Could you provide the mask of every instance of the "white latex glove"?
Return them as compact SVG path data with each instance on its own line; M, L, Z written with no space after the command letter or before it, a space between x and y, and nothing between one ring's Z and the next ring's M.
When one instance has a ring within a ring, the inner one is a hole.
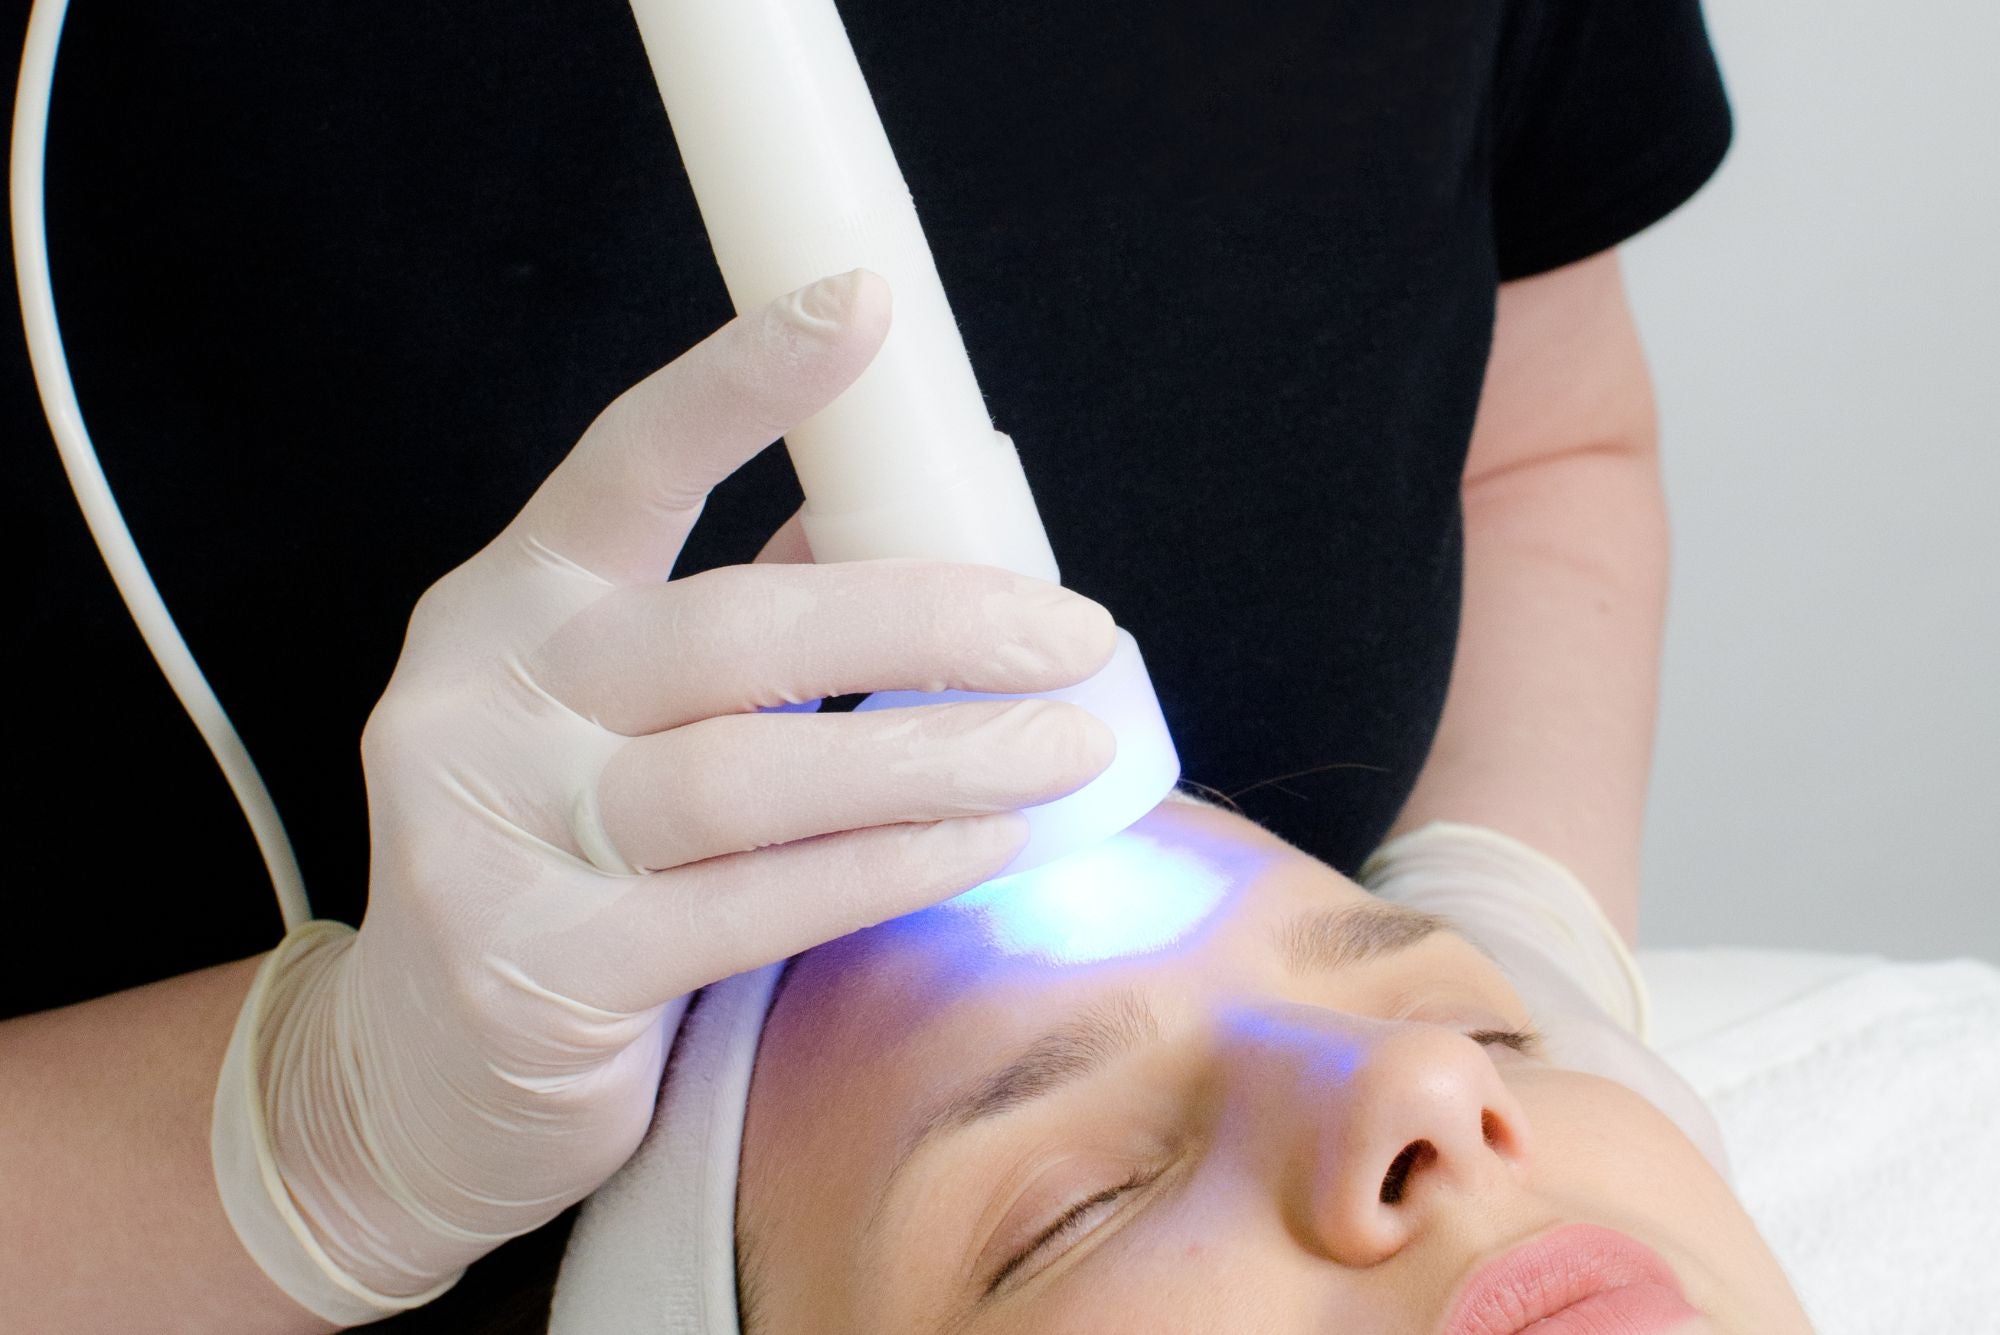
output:
M1587 887L1563 863L1503 833L1484 826L1435 821L1386 842L1362 865L1357 880L1380 898L1442 915L1504 970L1544 1036L1546 1054L1557 1066L1604 1076L1638 1092L1672 1119L1726 1178L1730 1173L1718 1125L1695 1091L1647 1045L1647 989L1639 965Z
M805 288L731 323L613 402L499 538L426 591L413 613L402 656L362 738L372 846L368 912L359 932L324 922L295 931L265 965L243 1009L218 1091L213 1143L223 1203L251 1255L298 1302L336 1324L356 1324L435 1298L470 1261L587 1195L632 1153L649 1122L669 1041L691 990L953 895L1004 867L1027 837L1018 809L1076 790L1110 763L1112 732L1076 706L1044 700L976 702L850 715L756 711L866 689L1039 692L1085 680L1110 658L1114 622L1099 605L1048 583L989 567L898 560L809 565L793 521L756 563L665 581L711 487L854 382L879 349L890 319L888 284L862 269Z

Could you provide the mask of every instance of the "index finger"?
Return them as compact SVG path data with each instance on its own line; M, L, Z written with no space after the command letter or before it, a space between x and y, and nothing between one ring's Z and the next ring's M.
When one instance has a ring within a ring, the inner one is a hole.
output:
M888 333L891 310L887 281L859 267L783 295L757 311L736 317L681 356L623 393L603 411L502 535L520 546L544 548L615 585L636 585L666 580L712 488L772 442L831 403L867 369Z

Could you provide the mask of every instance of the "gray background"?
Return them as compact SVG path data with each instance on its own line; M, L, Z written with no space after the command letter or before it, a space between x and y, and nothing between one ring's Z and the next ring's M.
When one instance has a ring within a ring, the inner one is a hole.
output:
M1899 958L2000 957L2000 405L2000 5L1991 0L1921 0L1892 7L1852 0L1708 0L1709 19L1738 115L1737 143L1720 176L1685 210L1626 249L1628 278L1659 388L1675 546L1659 742L1649 818L1643 939L1647 946L1738 944L1880 953Z

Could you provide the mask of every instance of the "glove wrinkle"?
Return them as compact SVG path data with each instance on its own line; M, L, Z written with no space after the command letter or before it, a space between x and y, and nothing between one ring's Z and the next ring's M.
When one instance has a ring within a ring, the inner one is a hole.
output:
M263 964L240 1013L217 1089L210 1145L219 1192L249 1256L306 1309L348 1327L431 1301L481 1254L544 1223L603 1183L639 1145L655 1109L668 1048L691 993L872 923L936 902L999 871L1026 837L1016 808L1080 786L1103 768L1101 726L1073 706L984 702L860 715L758 714L756 706L910 684L1034 693L1073 685L1102 666L1116 632L1103 608L1051 584L990 567L911 560L728 568L677 581L667 577L712 485L847 390L880 349L890 309L883 280L860 269L734 320L610 404L504 531L418 599L396 667L360 738L370 833L368 910L359 930L317 921L292 932Z

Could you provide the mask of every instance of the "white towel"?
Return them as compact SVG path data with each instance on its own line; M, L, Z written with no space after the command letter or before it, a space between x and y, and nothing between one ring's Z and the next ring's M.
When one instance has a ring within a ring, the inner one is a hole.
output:
M1661 1044L1662 1054L1706 1099L1722 1130L1740 1198L1784 1265L1821 1335L2000 1335L2000 969L1971 959L1915 964L1858 959L1853 970L1834 969L1733 1021L1712 1015L1691 1036ZM1707 952L1650 952L1642 956L1658 1009L1671 1010L1676 991L1698 986ZM1738 978L1805 976L1779 951L1762 971L1753 952L1736 951L1719 971Z

